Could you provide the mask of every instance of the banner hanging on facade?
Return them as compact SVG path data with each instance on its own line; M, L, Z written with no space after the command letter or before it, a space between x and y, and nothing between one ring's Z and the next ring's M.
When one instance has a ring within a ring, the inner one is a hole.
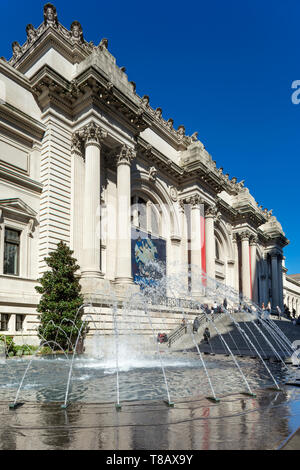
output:
M166 259L166 241L160 237L152 236L151 234L132 228L131 235L131 248L132 270L132 274L134 282L140 285L142 288L146 286L155 285L165 273ZM159 268L155 270L155 265L159 266Z

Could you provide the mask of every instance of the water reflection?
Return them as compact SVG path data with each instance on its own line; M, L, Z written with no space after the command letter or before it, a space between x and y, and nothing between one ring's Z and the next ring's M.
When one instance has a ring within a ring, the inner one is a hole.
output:
M129 402L123 403L122 412L117 412L112 404L91 404L75 403L65 411L56 403L26 404L15 411L8 410L7 403L1 403L0 422L0 450L13 449L91 449L142 450L163 449L182 450L253 449L276 449L300 424L300 392L288 387L284 392L278 392L262 390L258 392L256 398L245 397L238 394L223 397L219 404L212 404L203 397L197 397L192 399L178 400L174 408L168 408L160 401Z

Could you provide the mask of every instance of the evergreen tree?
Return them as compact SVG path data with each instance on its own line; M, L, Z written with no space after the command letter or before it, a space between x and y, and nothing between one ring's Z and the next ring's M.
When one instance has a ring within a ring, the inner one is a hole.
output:
M80 329L82 325L81 317L82 309L77 313L84 300L78 278L75 277L75 273L79 268L76 259L72 257L73 251L63 242L59 242L56 249L44 260L51 269L44 273L42 277L37 281L42 285L34 287L38 293L42 294L37 310L40 314L39 338L43 341L55 341L65 350L71 348L70 341L74 347ZM52 343L51 348L55 349Z

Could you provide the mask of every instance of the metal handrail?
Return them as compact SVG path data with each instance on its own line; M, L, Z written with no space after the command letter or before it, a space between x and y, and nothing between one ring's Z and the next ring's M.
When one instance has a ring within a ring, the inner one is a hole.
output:
M170 347L172 343L173 343L187 332L187 324L183 325L180 325L168 338L168 347Z
M188 324L184 324L186 325L180 325L176 330L172 332L168 339L168 347L170 347L172 343L173 343L176 341L185 334L187 333ZM206 318L207 317L203 314L204 315L199 316L199 328L202 323L203 323Z

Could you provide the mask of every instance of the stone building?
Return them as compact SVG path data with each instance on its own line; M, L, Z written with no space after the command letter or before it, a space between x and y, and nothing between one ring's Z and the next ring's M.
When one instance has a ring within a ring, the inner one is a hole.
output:
M283 287L284 301L284 305L287 306L291 314L296 311L296 317L300 316L300 274L295 274L287 275L287 269L283 266Z
M173 119L164 116L161 108L153 109L148 96L138 96L134 82L128 80L124 67L119 67L109 50L107 39L102 39L98 45L85 41L80 22L74 21L68 30L59 21L55 6L48 4L44 8L44 18L41 26L26 25L27 39L23 45L13 41L13 56L8 60L0 59L0 295L1 330L17 335L22 330L33 335L37 321L36 308L39 299L34 288L37 279L45 269L44 257L62 240L72 248L80 266L81 283L86 296L101 292L109 286L121 293L135 282L144 248L133 244L133 233L146 235L150 241L149 255L165 261L167 271L178 269L175 261L187 267L189 263L207 275L231 286L243 295L259 303L271 301L272 307L283 306L283 249L288 242L280 224L272 213L258 204L245 185L219 168L197 136L197 132L190 136L186 135L184 124L174 129Z

